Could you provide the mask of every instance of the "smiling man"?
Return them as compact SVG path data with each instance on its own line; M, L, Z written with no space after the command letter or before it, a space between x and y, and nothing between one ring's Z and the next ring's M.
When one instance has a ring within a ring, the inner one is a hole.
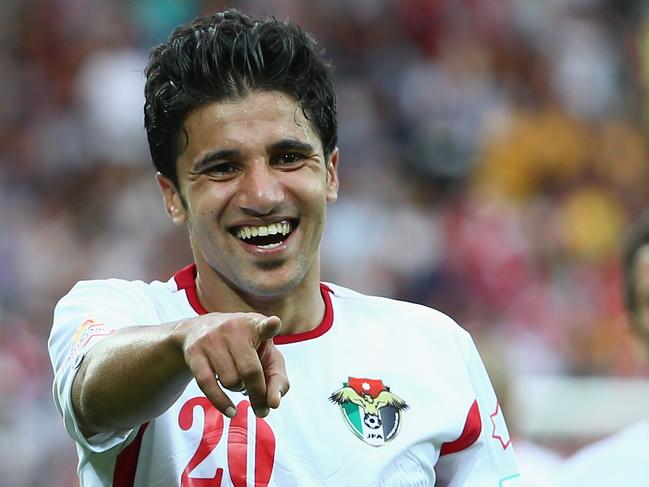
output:
M469 335L443 313L421 306L361 294L320 280L320 245L328 203L337 200L339 151L336 146L336 107L330 71L314 39L294 24L268 19L256 21L231 9L178 28L167 41L153 50L147 70L145 124L167 212L175 224L186 226L195 261L166 282L80 281L57 305L49 344L55 375L53 395L79 453L79 474L82 485L152 486L312 486L509 485L518 478L507 429L484 367Z

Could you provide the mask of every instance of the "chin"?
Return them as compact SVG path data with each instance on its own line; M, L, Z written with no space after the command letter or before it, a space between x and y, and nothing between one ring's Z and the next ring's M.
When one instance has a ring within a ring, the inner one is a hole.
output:
M283 260L277 260L275 261L270 261L260 262L255 265L261 270L264 271L273 271L278 269L285 265Z
M297 276L286 276L274 275L270 271L266 276L262 275L257 279L253 281L249 281L241 287L250 295L262 298L282 298L292 293L299 284L303 281L303 277Z
M267 299L270 298L281 298L289 295L296 286L290 285L275 285L275 283L251 283L243 288L245 292L255 298Z

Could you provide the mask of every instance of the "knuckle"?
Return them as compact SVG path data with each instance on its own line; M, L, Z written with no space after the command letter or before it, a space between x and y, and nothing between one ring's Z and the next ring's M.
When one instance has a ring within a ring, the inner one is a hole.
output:
M226 320L221 323L218 328L218 332L225 337L237 337L241 334L241 330L243 329L245 324L239 318L233 317Z
M218 325L219 329L223 331L231 331L236 329L238 325L238 323L236 319L234 317L226 319Z
M213 347L213 336L207 331L203 331L192 339L185 347L185 355L204 355L205 350Z
M201 348L200 344L196 341L194 341L190 343L185 347L185 354L188 355L193 355L198 354Z
M254 364L248 365L242 365L239 371L241 378L245 380L249 380L254 378L259 375L261 371L260 367Z
M267 318L263 315L259 313L246 313L245 317L248 325L255 325L261 320Z
M204 386L210 384L214 377L212 374L203 371L199 371L194 374L197 383Z
M240 378L235 376L228 375L226 376L219 376L219 382L226 388L230 390L236 390L242 388L242 383Z
M258 313L247 313L245 317L244 323L248 326L254 328L256 328L260 323L266 319L266 316Z

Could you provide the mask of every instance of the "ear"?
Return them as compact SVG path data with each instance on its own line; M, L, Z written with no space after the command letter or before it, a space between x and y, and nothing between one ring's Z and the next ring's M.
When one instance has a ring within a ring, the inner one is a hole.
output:
M181 197L178 190L175 185L170 179L158 172L156 175L157 182L163 194L166 211L172 220L177 225L181 225L185 223L186 219L186 211Z
M326 201L329 203L335 202L337 199L339 184L338 173L337 169L339 160L339 150L336 146L331 154L327 162L327 176Z

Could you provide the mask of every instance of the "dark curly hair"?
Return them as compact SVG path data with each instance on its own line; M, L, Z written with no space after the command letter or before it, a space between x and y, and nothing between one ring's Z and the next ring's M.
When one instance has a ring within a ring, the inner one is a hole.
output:
M287 21L281 22L273 18L255 20L235 10L228 10L216 14L199 17L190 23L176 28L167 41L152 49L146 71L144 116L150 151L156 169L178 186L176 162L186 143L186 135L183 125L188 115L198 108L215 101L241 98L254 91L280 91L294 97L299 103L307 119L311 121L321 140L325 157L329 156L337 144L336 103L330 67L313 37L298 26Z

